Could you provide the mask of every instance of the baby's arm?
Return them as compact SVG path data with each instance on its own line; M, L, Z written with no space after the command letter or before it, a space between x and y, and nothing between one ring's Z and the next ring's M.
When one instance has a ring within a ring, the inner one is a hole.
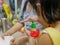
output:
M5 35L11 35L22 28L22 26L24 25L20 24L28 21L34 21L35 17L31 17L33 18L30 18L20 21L20 23L18 22L11 28L5 33L1 35L5 36L3 35L7 36Z
M5 36L3 35L7 36L5 35L11 35L22 28L23 26L24 25L20 24L28 21L38 21L34 19L37 17L35 16L33 17L20 21L20 23L18 22L11 28L5 33L1 35Z
M20 23L18 21L15 25L6 32L3 34L2 35L2 36L6 36L11 35L22 28L24 26Z

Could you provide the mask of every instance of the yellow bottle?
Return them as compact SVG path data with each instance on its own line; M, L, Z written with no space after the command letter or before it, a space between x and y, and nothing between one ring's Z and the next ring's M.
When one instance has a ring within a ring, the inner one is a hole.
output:
M10 13L8 4L3 4L3 8L6 14L7 15L11 14Z
M8 19L11 20L12 18L12 13L10 12L8 4L5 3L2 5L5 12Z

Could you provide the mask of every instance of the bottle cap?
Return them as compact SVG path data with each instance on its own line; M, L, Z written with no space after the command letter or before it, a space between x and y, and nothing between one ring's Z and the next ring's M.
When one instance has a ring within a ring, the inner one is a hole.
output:
M36 24L33 22L32 21L31 28L37 29L36 28Z

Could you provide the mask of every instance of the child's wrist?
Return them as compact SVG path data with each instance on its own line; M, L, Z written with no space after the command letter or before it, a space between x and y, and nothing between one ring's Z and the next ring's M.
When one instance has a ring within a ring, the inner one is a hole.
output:
M24 23L22 22L19 23L23 26L24 26Z

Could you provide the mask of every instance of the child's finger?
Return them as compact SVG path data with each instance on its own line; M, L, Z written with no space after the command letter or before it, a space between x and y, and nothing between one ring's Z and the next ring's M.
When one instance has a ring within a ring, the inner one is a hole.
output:
M10 45L14 45L14 43L15 39L13 39L10 41Z
M30 36L30 31L26 30L27 37L28 36Z
M14 45L14 42L10 42L10 45Z
M29 21L29 19L26 19L21 21L19 22L22 23Z
M16 39L12 39L11 42L14 42L15 40Z

